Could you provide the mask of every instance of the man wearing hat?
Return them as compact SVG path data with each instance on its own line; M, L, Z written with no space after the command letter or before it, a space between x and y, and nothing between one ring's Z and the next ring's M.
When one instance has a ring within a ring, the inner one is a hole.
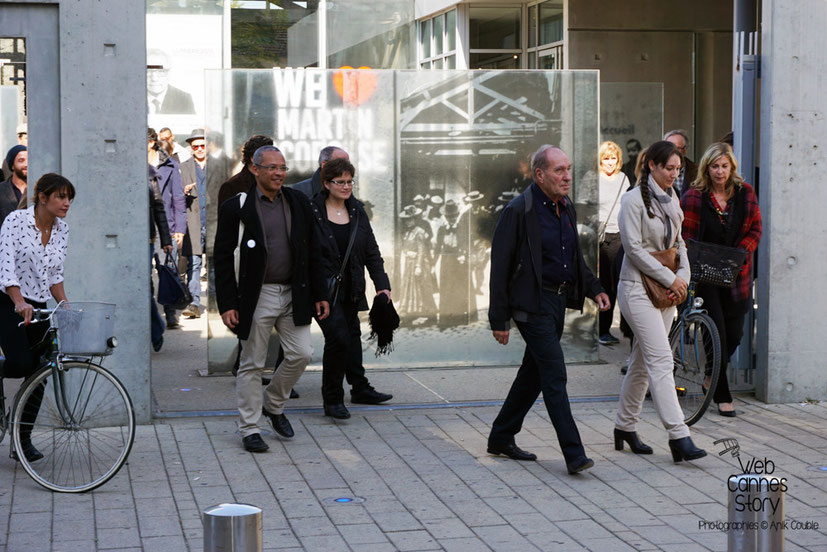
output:
M200 301L201 286L200 277L203 250L206 227L206 178L207 169L206 142L204 130L199 128L193 130L186 140L192 151L192 156L181 163L180 167L187 208L187 231L184 238L181 256L186 262L186 270L188 287L193 300L184 310L181 314L189 318L199 318L203 310Z
M11 212L17 209L21 202L26 197L27 185L27 146L18 144L12 147L8 152L5 158L5 163L9 168L9 178L0 184L0 225Z

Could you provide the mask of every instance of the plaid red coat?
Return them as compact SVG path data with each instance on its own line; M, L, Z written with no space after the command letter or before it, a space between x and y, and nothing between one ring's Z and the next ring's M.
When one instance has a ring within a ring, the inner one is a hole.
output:
M747 256L735 284L731 289L733 301L741 301L749 298L751 293L753 266L753 252L757 249L762 233L762 221L758 201L753 188L745 182L740 188L736 188L736 194L746 194L744 204L746 211L743 216L743 223L738 234L738 242L734 246L747 251ZM690 188L681 199L681 204L684 214L682 233L684 240L691 239L698 239L703 196L697 189ZM738 205L742 203L735 200L734 205Z

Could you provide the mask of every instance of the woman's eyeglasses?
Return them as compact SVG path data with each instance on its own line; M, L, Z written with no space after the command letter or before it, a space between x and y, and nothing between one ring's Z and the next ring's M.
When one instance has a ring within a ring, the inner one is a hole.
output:
M331 183L335 185L340 188L343 188L348 186L351 187L355 186L356 180L351 179L353 180L334 180L328 181Z

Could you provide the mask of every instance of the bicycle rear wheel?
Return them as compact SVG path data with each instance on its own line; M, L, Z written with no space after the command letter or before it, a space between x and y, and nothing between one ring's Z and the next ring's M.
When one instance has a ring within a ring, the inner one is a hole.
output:
M721 345L718 331L712 319L704 312L693 312L682 318L678 318L670 333L670 343L673 355L674 376L679 402L684 413L686 425L692 425L702 417L709 405L716 387L719 375L721 360ZM704 385L706 381L710 382L708 388Z
M125 463L134 440L135 420L131 400L125 389L116 377L100 366L89 362L65 361L59 371L46 366L24 382L15 400L12 417L12 436L14 448L22 467L37 483L53 491L75 493L85 492L97 488L113 477ZM44 457L30 461L23 452L27 438ZM41 394L42 400L38 408L37 399Z

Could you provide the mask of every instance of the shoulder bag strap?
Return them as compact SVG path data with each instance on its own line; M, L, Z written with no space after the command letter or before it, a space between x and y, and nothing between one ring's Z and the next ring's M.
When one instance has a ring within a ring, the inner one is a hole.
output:
M356 209L356 215L350 237L347 249L345 253L341 267L337 277L337 281L341 281L345 269L347 264L348 259L352 249L353 244L355 240L355 236L358 228L359 218L359 209Z
M616 205L623 190L623 185L628 179L624 172L620 174L623 174L623 179L619 186L618 191L612 206L607 217L607 220L603 222L599 230L598 234L599 238L598 242L601 243L603 240L607 226Z

